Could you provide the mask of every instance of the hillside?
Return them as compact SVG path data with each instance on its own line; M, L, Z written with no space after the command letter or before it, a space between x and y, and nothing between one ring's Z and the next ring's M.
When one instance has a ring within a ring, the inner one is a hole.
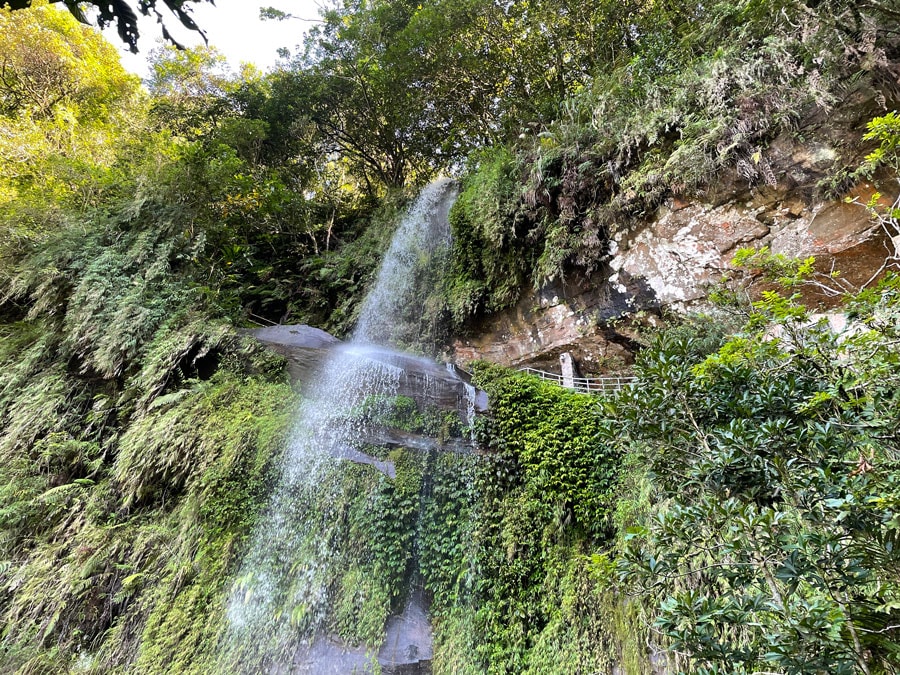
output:
M159 49L146 86L127 74L101 36L50 5L0 14L0 673L200 673L315 672L316 649L341 651L338 671L393 672L384 647L404 621L418 621L421 673L900 673L900 278L897 274L900 240L900 13L890 1L732 0L727 2L375 1L328 8L304 48L272 73L228 72L214 49ZM567 351L585 375L633 373L635 386L602 397L575 393L514 370L527 364L553 371ZM329 331L288 361L247 332L271 324L304 324ZM416 218L445 229L407 250L396 244ZM397 275L384 282L383 260L396 260Z

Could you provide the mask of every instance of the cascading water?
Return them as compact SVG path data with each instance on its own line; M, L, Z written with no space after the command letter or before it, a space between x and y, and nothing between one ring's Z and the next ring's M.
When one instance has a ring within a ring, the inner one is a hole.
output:
M376 282L364 302L352 342L362 343L395 344L402 332L404 322L399 320L404 314L404 310L414 298L414 270L422 258L427 258L437 250L450 244L450 232L448 220L449 211L456 196L456 185L447 178L428 185L399 226L380 268Z
M307 510L309 496L320 490L323 477L342 457L353 458L358 442L371 434L369 417L357 413L372 401L395 395L405 369L391 363L390 352L383 347L406 335L400 318L416 290L412 270L449 242L448 212L457 193L454 182L442 179L427 187L400 223L372 290L365 300L352 342L330 352L313 382L306 386L293 440L284 457L280 480L271 498L269 508L257 526L229 602L228 613L229 628L222 652L223 668L245 672L356 672L366 661L343 654L326 654L317 662L317 652L329 652L316 640L323 628L331 600L324 572L336 552L323 527L329 516L311 517ZM306 661L299 663L296 656L298 648L306 650Z

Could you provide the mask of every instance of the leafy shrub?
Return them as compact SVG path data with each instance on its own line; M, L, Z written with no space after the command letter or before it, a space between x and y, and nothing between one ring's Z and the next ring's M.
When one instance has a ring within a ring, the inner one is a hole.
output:
M893 672L897 651L897 496L896 449L891 439L896 428L897 364L893 317L897 312L897 279L889 276L877 292L867 292L853 300L860 322L849 332L836 336L825 322L811 322L805 310L774 294L761 299L747 328L713 352L696 340L660 341L639 360L639 383L617 410L621 432L640 461L645 464L658 491L656 513L630 532L628 547L620 563L621 574L658 602L656 627L674 649L686 653L695 672L751 672L773 667L788 672Z

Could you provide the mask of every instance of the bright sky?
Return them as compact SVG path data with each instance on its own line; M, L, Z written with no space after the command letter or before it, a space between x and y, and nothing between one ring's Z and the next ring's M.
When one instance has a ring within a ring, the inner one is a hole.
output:
M293 51L302 41L303 33L315 23L306 20L319 18L319 8L327 0L217 0L215 5L205 2L196 3L192 15L195 21L205 32L210 44L225 54L231 67L236 70L241 62L251 62L266 71L278 61L277 50L283 46ZM119 39L113 26L107 27L104 33L108 40L120 47L123 66L142 77L148 76L147 56L161 38L161 31L154 18L141 17L138 55L131 54ZM172 16L160 1L158 7L165 18L166 26L177 40L187 47L204 43L195 32L184 29L176 17ZM304 20L292 19L281 21L260 21L259 8L270 6Z

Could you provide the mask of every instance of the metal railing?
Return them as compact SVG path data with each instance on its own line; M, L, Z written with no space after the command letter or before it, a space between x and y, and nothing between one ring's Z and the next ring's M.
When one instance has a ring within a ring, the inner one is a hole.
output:
M592 378L571 378L568 383L562 375L527 367L519 368L519 371L530 374L563 387L568 388L580 393L599 394L614 393L625 387L632 386L636 383L637 378L633 376L604 376Z

